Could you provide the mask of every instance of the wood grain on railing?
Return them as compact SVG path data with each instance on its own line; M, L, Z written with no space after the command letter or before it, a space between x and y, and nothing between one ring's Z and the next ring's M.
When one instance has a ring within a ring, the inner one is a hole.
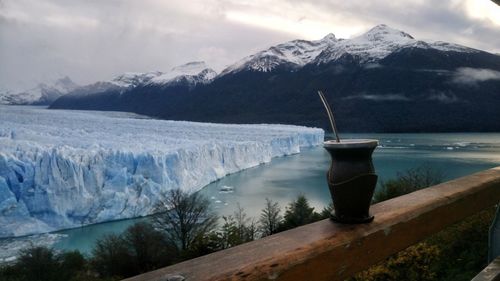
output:
M289 280L324 281L342 280L425 238L462 219L499 202L500 198L500 167L498 167L431 187L373 205L370 212L376 217L372 223L357 225L344 225L325 220L280 233L232 248L126 279L130 281L163 280L180 280L173 276L183 276L187 281L202 280Z

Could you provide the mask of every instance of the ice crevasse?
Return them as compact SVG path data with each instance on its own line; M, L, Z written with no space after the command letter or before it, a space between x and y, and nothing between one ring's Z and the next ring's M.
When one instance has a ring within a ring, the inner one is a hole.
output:
M151 214L160 194L168 190L180 188L189 192L198 191L204 186L228 174L268 162L274 157L299 153L301 148L316 146L323 142L324 132L320 129L286 125L234 125L143 119L137 116L123 113L49 110L33 107L0 106L0 238L40 233L118 219L138 217Z

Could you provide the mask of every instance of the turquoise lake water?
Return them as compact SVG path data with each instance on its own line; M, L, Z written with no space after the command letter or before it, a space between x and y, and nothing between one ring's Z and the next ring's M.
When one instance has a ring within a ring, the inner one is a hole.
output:
M203 188L200 192L212 201L214 208L219 215L232 214L239 203L250 217L258 218L266 197L278 202L283 210L288 203L303 193L318 212L331 201L325 178L325 174L330 164L329 154L321 147L303 150L300 154L275 159L270 163L230 175ZM343 135L342 138L371 138L379 140L379 146L373 154L375 168L380 180L392 179L400 172L423 165L442 171L445 180L456 178L500 165L500 133L455 133L453 134L359 134ZM57 249L71 250L76 249L89 254L96 240L106 234L121 232L134 223L148 218L141 218L105 223L56 232L63 235L53 246Z

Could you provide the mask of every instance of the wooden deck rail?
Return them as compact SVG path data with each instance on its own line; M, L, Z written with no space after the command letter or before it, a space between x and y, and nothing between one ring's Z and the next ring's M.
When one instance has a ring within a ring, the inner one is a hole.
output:
M300 227L232 248L126 279L130 281L161 280L211 280L215 281L226 280L342 280L411 245L468 216L495 204L500 201L500 167L498 167L431 187L373 205L370 210L375 216L373 223L358 225L345 225L334 223L328 219Z
M470 281L500 281L500 256L494 260L483 270L476 276Z

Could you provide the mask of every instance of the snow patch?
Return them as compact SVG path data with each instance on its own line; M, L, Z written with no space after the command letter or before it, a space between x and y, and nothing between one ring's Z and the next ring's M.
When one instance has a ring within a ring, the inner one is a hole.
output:
M291 70L297 69L307 64L323 64L339 60L347 56L351 56L357 59L360 64L365 64L367 68L375 68L381 66L376 63L395 51L405 48L415 48L434 49L442 51L465 52L479 52L477 50L454 44L439 41L435 42L427 42L415 39L408 33L395 29L383 24L376 26L360 36L350 39L337 39L333 34L329 34L320 40L313 41L299 40L295 40L280 44L246 57L222 71L221 76L231 73L247 70L263 72L269 72L281 66L287 67Z
M362 64L368 64L376 62L384 58L395 51L405 48L413 48L436 49L442 51L469 52L478 52L476 50L459 45L439 41L437 42L426 42L414 39L411 35L402 31L395 29L383 24L373 27L366 33L352 39L340 40L331 45L313 61L317 64L328 63L339 59L347 54L357 57Z
M322 39L313 41L301 40L294 40L271 47L268 49L249 56L230 66L221 72L221 76L247 69L256 71L267 72L271 71L281 65L288 64L291 68L303 66L316 58L322 51L335 42L337 42L335 35L330 33Z
M49 104L61 96L66 94L80 87L72 81L69 77L64 77L53 82L47 84L43 83L39 84L37 87L27 90L19 92L15 92L6 90L0 90L0 104L20 105L37 104Z
M192 62L172 68L169 72L164 72L157 71L142 73L125 73L114 78L110 83L123 88L133 88L142 85L154 84L159 85L165 85L184 81L190 84L195 85L199 83L205 84L211 82L217 74L215 71L207 67L206 63L202 62Z

